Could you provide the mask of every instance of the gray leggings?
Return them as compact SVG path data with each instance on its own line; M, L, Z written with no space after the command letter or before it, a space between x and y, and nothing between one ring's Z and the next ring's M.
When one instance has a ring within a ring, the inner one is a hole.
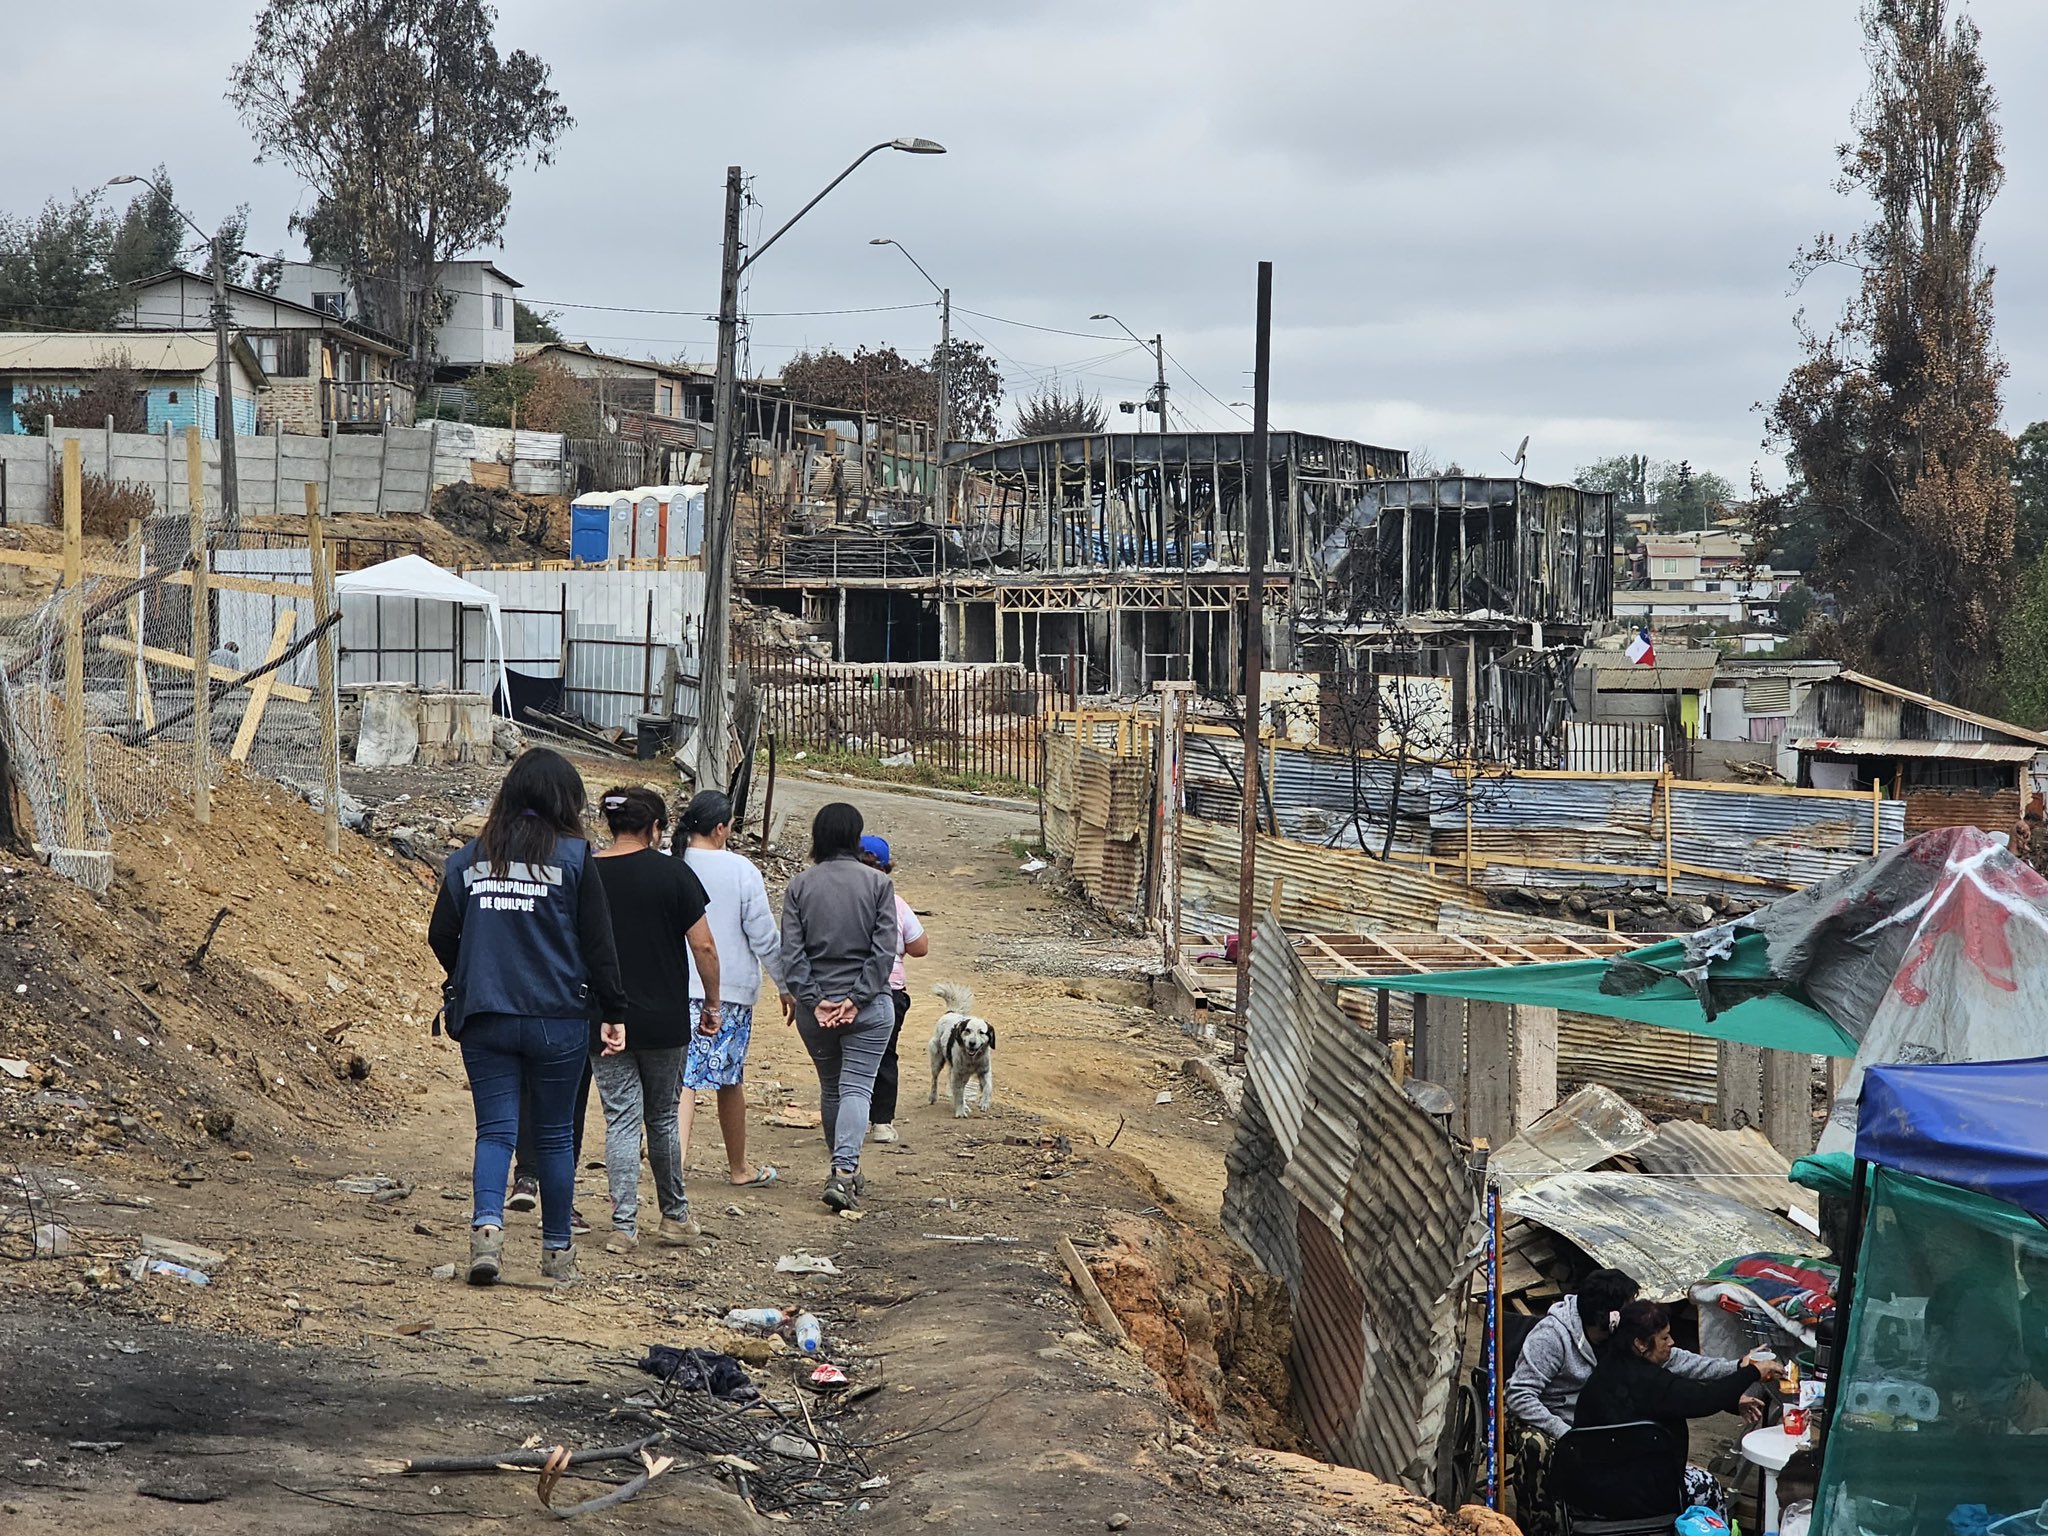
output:
M836 1171L857 1172L862 1144L866 1136L875 1082L895 1029L895 1012L890 995L886 991L862 1005L853 1023L831 1030L818 1026L813 1009L799 1002L795 1024L819 1077L822 1125Z
M689 1219L678 1124L679 1092L685 1049L632 1051L593 1058L594 1075L606 1122L605 1157L615 1230L630 1234L637 1231L638 1197L643 1126L662 1216L679 1223Z

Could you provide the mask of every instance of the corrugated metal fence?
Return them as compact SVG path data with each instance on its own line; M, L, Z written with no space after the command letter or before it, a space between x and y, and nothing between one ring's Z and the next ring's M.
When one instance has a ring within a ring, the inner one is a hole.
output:
M1686 781L1655 773L1491 772L1412 762L1400 770L1401 787L1391 857L1475 886L1657 885L1692 895L1719 893L1760 898L1806 887L1904 840L1905 803L1865 793ZM1385 810L1393 794L1397 765L1384 759L1272 741L1263 749L1263 795L1282 835L1299 843L1380 853L1386 845ZM1242 745L1236 737L1212 728L1191 731L1186 744L1187 811L1192 817L1235 826L1241 802ZM1140 717L1081 714L1055 722L1054 730L1082 733L1106 751L1150 757L1150 723Z
M1452 1424L1464 1296L1484 1232L1479 1186L1446 1129L1414 1105L1394 1082L1385 1049L1339 1009L1333 995L1298 961L1277 921L1268 918L1254 943L1247 1058L1250 1078L1235 1145L1229 1155L1224 1224L1288 1288L1296 1322L1291 1369L1306 1425L1326 1455L1432 1498L1451 1498L1443 1444Z

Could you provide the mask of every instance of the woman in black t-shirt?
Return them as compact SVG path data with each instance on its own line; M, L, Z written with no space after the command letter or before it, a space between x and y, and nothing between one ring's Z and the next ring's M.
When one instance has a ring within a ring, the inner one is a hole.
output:
M624 1053L594 1059L594 1071L607 1126L605 1155L615 1231L605 1246L609 1253L628 1253L638 1246L638 1189L643 1126L660 1205L659 1242L677 1247L701 1235L689 1212L678 1123L679 1089L690 1029L690 978L686 946L714 1003L718 994L718 959L705 914L709 902L700 882L683 860L671 857L658 845L669 821L666 803L651 790L635 787L610 790L599 801L613 840L593 861L608 898L628 1003Z

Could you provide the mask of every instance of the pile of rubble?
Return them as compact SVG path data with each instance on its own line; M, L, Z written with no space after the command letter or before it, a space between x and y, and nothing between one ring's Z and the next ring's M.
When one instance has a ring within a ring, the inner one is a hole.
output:
M1663 934L1697 931L1754 911L1761 904L1717 893L1704 895L1668 894L1654 888L1508 886L1488 892L1493 906L1626 933Z

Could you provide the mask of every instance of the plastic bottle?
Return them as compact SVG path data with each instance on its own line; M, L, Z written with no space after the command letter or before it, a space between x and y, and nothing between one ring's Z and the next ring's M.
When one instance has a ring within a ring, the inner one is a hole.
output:
M771 1307L737 1308L729 1310L724 1319L725 1326L736 1330L766 1332L779 1328L785 1320L785 1314L779 1309Z
M816 1354L822 1351L823 1331L821 1320L809 1312L804 1312L797 1317L794 1327L795 1342L800 1350L807 1354Z
M147 1266L147 1272L151 1274L169 1276L197 1286L206 1286L210 1284L210 1277L202 1271L166 1260L152 1259Z

